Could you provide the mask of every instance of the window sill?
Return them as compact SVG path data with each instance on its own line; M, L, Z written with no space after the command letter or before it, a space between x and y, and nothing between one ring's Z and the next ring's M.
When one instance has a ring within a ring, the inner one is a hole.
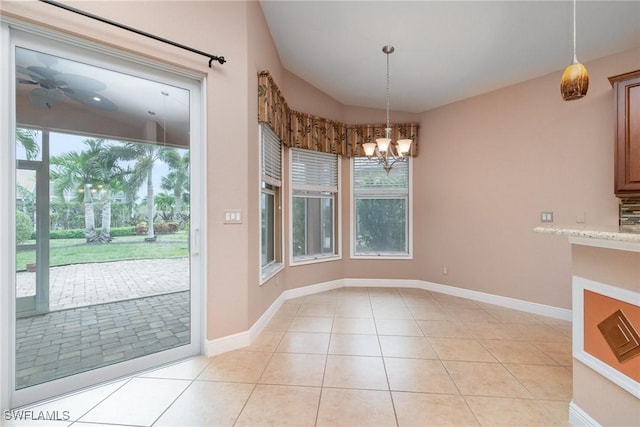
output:
M301 257L295 258L290 260L290 266L294 267L297 266L312 264L326 262L341 260L343 256L339 255L332 254L332 255L323 256L319 255L317 256Z
M261 270L261 278L260 285L262 285L268 281L280 271L284 268L284 263L273 263L266 266Z
M413 258L412 254L402 253L365 253L361 254L353 254L349 257L352 259L375 259L380 260L378 259L401 260L412 260Z

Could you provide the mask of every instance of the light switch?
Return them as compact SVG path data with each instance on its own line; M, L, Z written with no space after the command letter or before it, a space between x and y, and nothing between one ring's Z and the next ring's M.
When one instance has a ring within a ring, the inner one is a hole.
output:
M553 212L552 212L546 211L548 212L541 212L540 219L541 222L552 223L553 221Z
M224 223L227 224L238 224L242 223L242 219L241 210L235 209L231 210L225 210L224 215Z

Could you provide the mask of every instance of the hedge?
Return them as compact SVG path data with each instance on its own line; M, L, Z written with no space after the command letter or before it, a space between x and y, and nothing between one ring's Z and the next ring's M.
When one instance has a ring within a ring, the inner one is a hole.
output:
M68 230L50 230L49 239L78 239L85 238L85 229L70 229ZM135 235L135 227L131 226L126 227L115 227L110 229L111 237L127 236L131 236ZM36 234L32 232L31 237L32 241L36 238ZM99 234L101 232L101 228L96 228L96 232Z

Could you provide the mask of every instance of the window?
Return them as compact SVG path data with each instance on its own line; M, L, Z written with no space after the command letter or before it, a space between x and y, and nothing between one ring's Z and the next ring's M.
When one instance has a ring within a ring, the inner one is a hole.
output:
M260 165L261 171L261 193L260 200L261 222L261 237L260 241L261 253L261 276L264 281L271 276L282 267L282 251L281 214L281 142L268 125L260 123L261 161Z
M338 155L299 149L291 149L291 249L292 263L310 262L337 258L339 251L335 236L339 236L337 215L338 193Z
M410 224L411 220L409 200L410 190L410 161L396 163L388 175L375 159L370 160L364 157L353 158L352 182L353 194L353 222L352 255L365 257L372 256L406 257L411 255Z

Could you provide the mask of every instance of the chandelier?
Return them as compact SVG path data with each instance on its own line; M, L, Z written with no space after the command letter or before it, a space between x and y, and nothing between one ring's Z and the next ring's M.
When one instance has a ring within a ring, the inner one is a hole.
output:
M390 96L389 55L394 52L395 48L391 45L386 45L381 49L386 55L386 117L385 138L376 138L376 142L369 142L362 144L365 154L369 160L375 157L378 162L388 174L396 162L406 160L409 153L412 141L411 139L401 139L394 143L391 138L392 130L389 117Z
M564 70L561 81L561 93L563 100L567 101L576 100L582 98L587 94L589 83L589 78L588 73L584 65L578 62L576 54L576 0L573 0L573 59L571 64Z

